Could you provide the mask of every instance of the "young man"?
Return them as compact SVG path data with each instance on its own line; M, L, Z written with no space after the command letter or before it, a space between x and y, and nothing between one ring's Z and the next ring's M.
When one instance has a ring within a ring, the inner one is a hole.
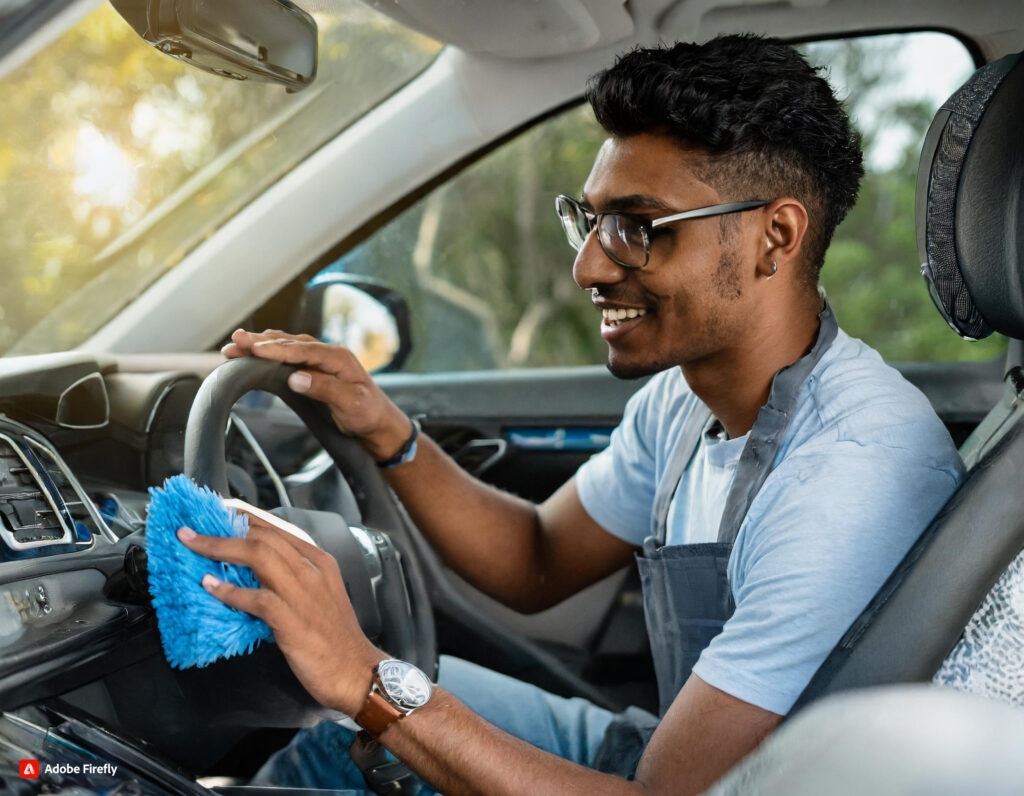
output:
M391 721L369 699L373 669L386 655L362 636L331 558L256 521L248 541L215 539L182 532L182 542L203 555L253 566L264 588L245 591L212 581L205 585L216 598L266 619L299 678L316 698L370 726L393 753L442 793L700 793L773 730L825 656L954 489L962 472L955 449L924 397L866 346L842 333L816 285L830 236L855 200L862 169L858 140L825 80L781 41L730 35L701 45L632 51L591 81L587 96L608 134L579 200L560 196L556 207L577 254L573 278L592 293L613 374L627 379L657 373L630 401L609 446L546 502L537 507L472 479L413 427L346 350L276 332L234 334L227 356L253 355L301 365L290 387L327 403L340 430L356 436L377 461L418 526L449 565L482 590L519 610L542 610L637 558L659 685L661 719L632 710L619 718L580 700L563 700L460 661L443 659L439 685L425 705L403 719L402 695L386 694ZM303 734L268 764L260 779L339 788L364 786L346 752L352 733L327 722Z

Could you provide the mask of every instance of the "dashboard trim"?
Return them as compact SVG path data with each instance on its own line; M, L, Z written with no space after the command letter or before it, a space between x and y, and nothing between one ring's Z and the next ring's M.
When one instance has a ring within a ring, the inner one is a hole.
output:
M100 534L108 542L115 543L120 539L109 527L92 500L85 491L77 477L53 445L43 436L31 428L0 414L0 422L6 428L0 428L0 437L9 443L29 470L61 524L64 531L60 539L26 543L18 542L6 528L0 528L0 537L14 549L29 550L47 546L71 543L74 539L74 521L63 497L44 467L42 471L28 459L37 460L37 455L29 449L30 457L26 456L25 449L11 433L16 433L29 445L34 446L51 457L66 479L71 489L85 508Z
M0 524L0 538L12 549L22 551L57 545L67 545L73 541L73 521L63 499L49 476L39 464L37 457L27 446L28 438L23 436L20 440L0 429L0 440L7 442L38 485L40 491L60 525L62 531L60 536L55 538L28 542L19 541L12 531Z

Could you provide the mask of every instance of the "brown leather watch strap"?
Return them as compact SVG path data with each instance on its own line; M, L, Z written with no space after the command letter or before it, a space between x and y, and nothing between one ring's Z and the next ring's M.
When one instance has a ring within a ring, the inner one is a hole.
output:
M354 718L355 722L376 738L391 724L404 716L403 712L386 701L376 690L372 690L367 697L360 711Z

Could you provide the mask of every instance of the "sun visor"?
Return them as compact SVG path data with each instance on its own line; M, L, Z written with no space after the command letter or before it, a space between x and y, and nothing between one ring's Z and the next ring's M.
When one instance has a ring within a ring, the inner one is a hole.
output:
M553 0L542 2L535 0L477 0L458 2L450 0L362 0L365 4L420 32L469 52L485 53L507 58L537 58L563 55L593 49L633 36L634 23L625 6L625 0Z
M995 331L1016 338L1024 338L1024 279L1022 257L1024 250L1024 125L1024 59L1013 53L979 69L938 111L926 136L918 174L916 212L917 238L923 273L936 306L952 328L963 337L979 340Z

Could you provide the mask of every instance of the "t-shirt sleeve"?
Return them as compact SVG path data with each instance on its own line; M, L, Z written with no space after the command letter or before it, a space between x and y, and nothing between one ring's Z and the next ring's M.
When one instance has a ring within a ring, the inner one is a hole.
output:
M923 460L909 450L839 441L788 458L769 476L746 516L730 566L736 608L721 634L705 649L693 671L705 682L749 703L778 714L787 713L822 662L954 490L961 475L958 461Z
M609 446L582 465L576 475L577 492L585 510L602 528L628 542L639 546L650 533L651 515L657 478L655 446L657 438L657 413L652 411L657 403L658 381L657 377L631 397L625 408L622 421L612 433Z

